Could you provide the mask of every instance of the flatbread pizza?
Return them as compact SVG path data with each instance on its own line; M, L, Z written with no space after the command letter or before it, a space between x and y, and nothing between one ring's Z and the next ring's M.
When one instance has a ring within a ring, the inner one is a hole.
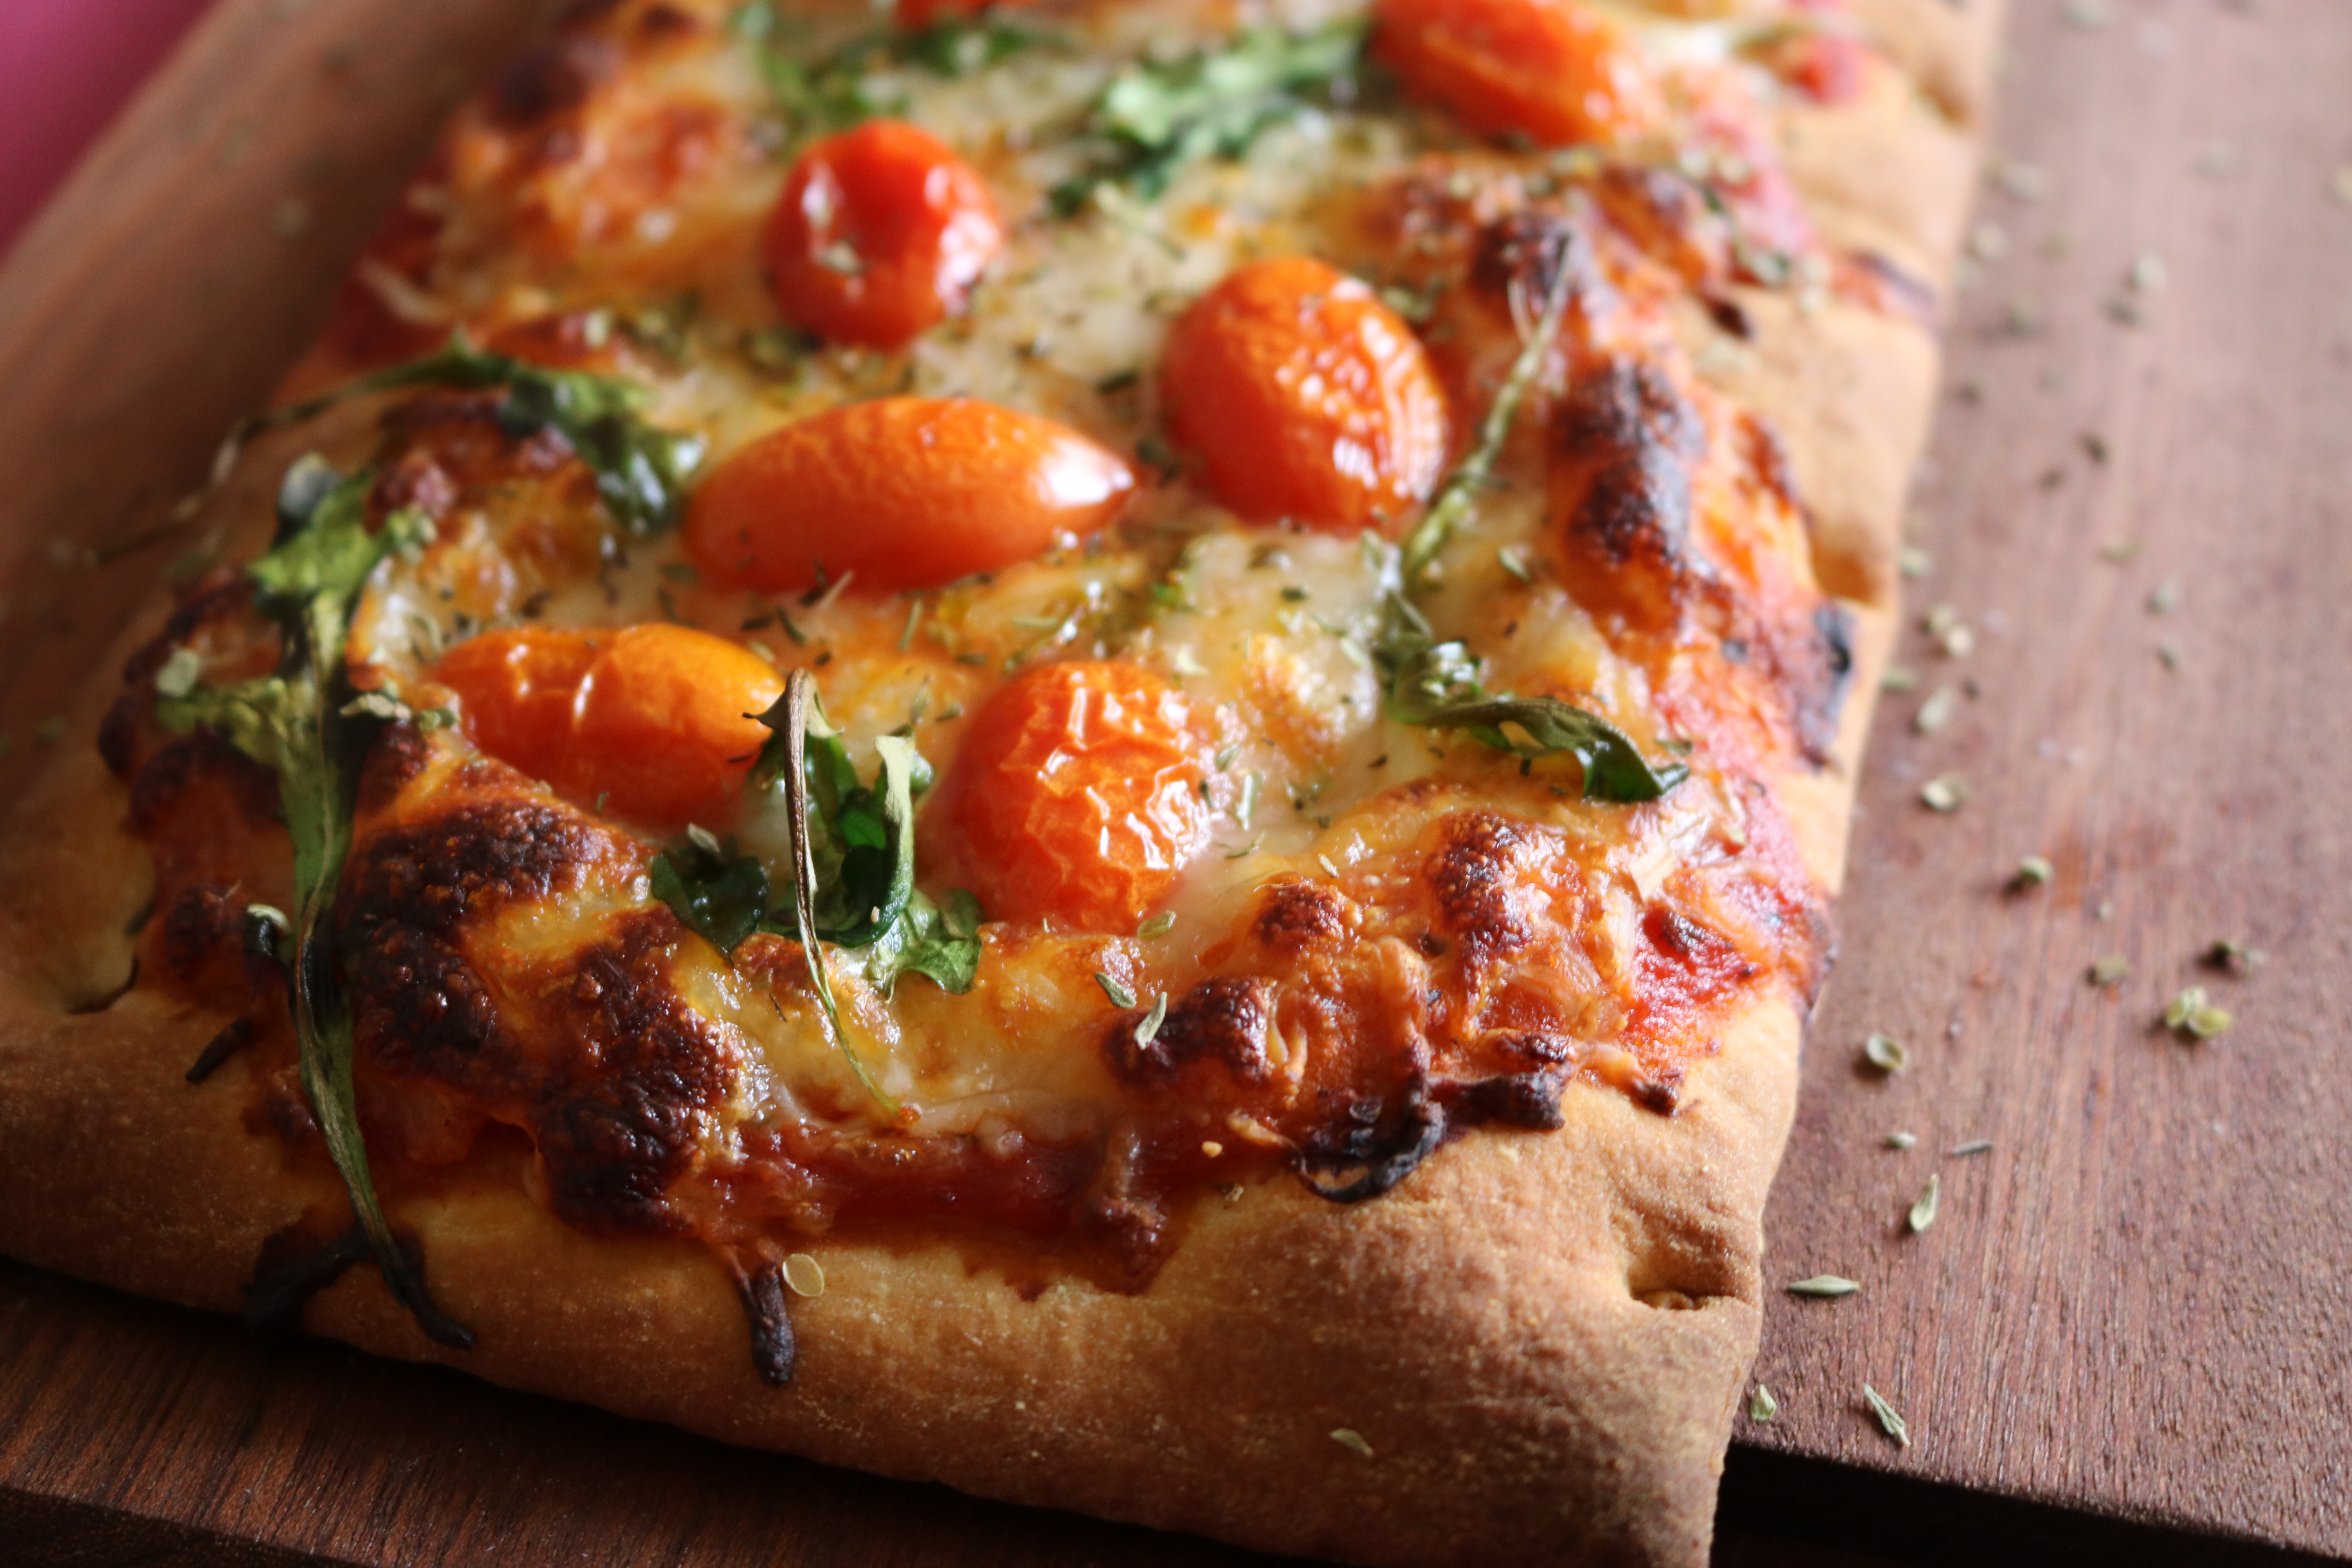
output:
M142 626L0 839L0 1249L89 1279L818 1459L1363 1563L1699 1561L1760 1313L1760 1211L1790 1114L1801 1026L1827 971L1855 763L1893 623L1897 517L1933 389L1935 321L1969 188L1992 19L1985 5L1470 0L835 5L580 4L453 118L272 409L239 424L200 513L229 544Z

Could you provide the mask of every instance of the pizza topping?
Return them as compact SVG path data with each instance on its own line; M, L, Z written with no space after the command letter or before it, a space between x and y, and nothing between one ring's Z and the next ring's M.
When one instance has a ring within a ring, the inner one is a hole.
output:
M1662 122L1665 110L1661 89L1642 53L1622 27L1578 0L1381 0L1374 9L1373 55L1396 71L1412 95L1442 103L1473 131L1489 136L1521 135L1546 146L1629 142Z
M1159 197L1185 165L1208 157L1238 158L1265 130L1298 113L1313 89L1336 96L1350 82L1363 47L1364 24L1356 18L1339 18L1311 30L1291 34L1271 26L1244 27L1229 41L1164 63L1138 62L1115 78L1092 105L1088 126L1098 142L1085 171L1055 187L1053 207L1064 216L1075 212L1108 186L1149 201Z
M774 593L850 577L872 592L933 586L1035 557L1062 534L1087 536L1108 525L1137 486L1134 472L1118 456L1057 422L979 400L893 397L844 405L779 428L732 455L702 483L690 508L684 540L690 560L714 583Z
M1042 665L1016 676L977 714L929 816L940 851L932 863L963 873L957 879L983 890L992 915L1008 921L1055 921L1084 931L1128 931L1161 898L1208 841L1211 814L1201 789L1208 775L1192 715L1178 689L1140 666L1106 661Z
M1174 438L1202 457L1207 486L1220 500L1253 522L1287 521L1339 533L1394 525L1434 487L1444 466L1449 433L1444 395L1412 329L1361 282L1308 257L1288 257L1250 264L1229 275L1186 310L1173 329L1162 363L1161 384Z
M1005 241L996 211L980 175L935 136L902 121L876 120L812 144L796 161L763 237L763 257L771 287L788 319L830 341L893 349L963 309L971 289Z

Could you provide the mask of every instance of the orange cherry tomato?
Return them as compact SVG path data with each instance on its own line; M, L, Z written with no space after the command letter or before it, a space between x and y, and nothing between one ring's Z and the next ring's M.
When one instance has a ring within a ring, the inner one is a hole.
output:
M598 653L596 642L578 633L530 627L481 634L449 648L434 671L434 679L456 691L461 699L464 728L480 749L538 778L554 780L563 773L579 689Z
M936 585L1035 557L1061 532L1089 534L1109 522L1138 481L1126 460L1076 431L1051 420L973 399L887 398L845 405L772 432L732 455L701 483L688 510L685 550L706 576L720 584L773 592L805 587L817 581L819 565L833 579L853 571L860 586L885 591Z
M1162 391L1173 436L1201 456L1209 489L1235 511L1259 523L1287 519L1317 529L1349 532L1399 517L1433 489L1445 465L1449 425L1443 389L1421 344L1405 322L1361 282L1312 258L1291 257L1255 262L1234 271L1192 304L1176 322L1161 364Z
M783 689L782 678L766 663L736 643L684 626L649 623L599 636L532 628L483 634L448 650L433 674L459 695L466 730L483 751L576 795L602 795L615 815L667 826L730 821L744 776L770 731L751 716L768 710Z
M764 234L764 259L778 304L791 320L831 341L884 349L898 347L962 308L987 265L1002 248L1005 236L981 176L935 136L902 121L875 120L814 143L795 163Z
M1637 45L1621 26L1574 0L1378 0L1371 51L1399 75L1410 95L1441 102L1472 131L1486 135L1524 134L1545 145L1622 142L1659 125L1666 112L1658 82Z
M926 813L927 855L943 880L972 888L992 918L1062 923L1072 929L1126 931L1164 893L1209 837L1209 813L1198 792L1205 772L1183 699L1170 683L1141 667L1114 662L1068 662L1034 667L1002 688L976 715L933 809Z
M587 673L577 704L565 781L576 794L604 793L619 815L666 825L725 823L733 817L744 778L770 732L754 716L769 709L784 689L782 675L739 643L667 622L627 626L612 638Z

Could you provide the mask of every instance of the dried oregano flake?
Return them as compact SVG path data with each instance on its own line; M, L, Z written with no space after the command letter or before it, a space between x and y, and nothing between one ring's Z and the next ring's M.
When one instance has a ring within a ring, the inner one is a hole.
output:
M1936 1222L1940 1202L1940 1179L1938 1174L1931 1173L1924 1191L1908 1211L1906 1217L1907 1227L1912 1234L1922 1233Z
M1867 1037L1864 1048L1864 1058L1872 1067L1889 1074L1905 1071L1910 1064L1907 1047L1895 1037L1874 1031Z
M1862 1386L1863 1394L1870 1410L1884 1432L1902 1447L1907 1449L1911 1445L1906 1423L1887 1400L1865 1382Z
M1366 1438L1352 1428L1342 1427L1332 1430L1328 1435L1332 1441L1363 1458L1369 1458L1374 1456L1374 1450Z

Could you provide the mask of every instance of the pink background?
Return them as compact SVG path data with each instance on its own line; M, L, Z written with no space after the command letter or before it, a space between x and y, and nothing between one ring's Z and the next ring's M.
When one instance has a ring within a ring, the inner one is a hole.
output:
M211 0L0 0L0 258L100 133Z

